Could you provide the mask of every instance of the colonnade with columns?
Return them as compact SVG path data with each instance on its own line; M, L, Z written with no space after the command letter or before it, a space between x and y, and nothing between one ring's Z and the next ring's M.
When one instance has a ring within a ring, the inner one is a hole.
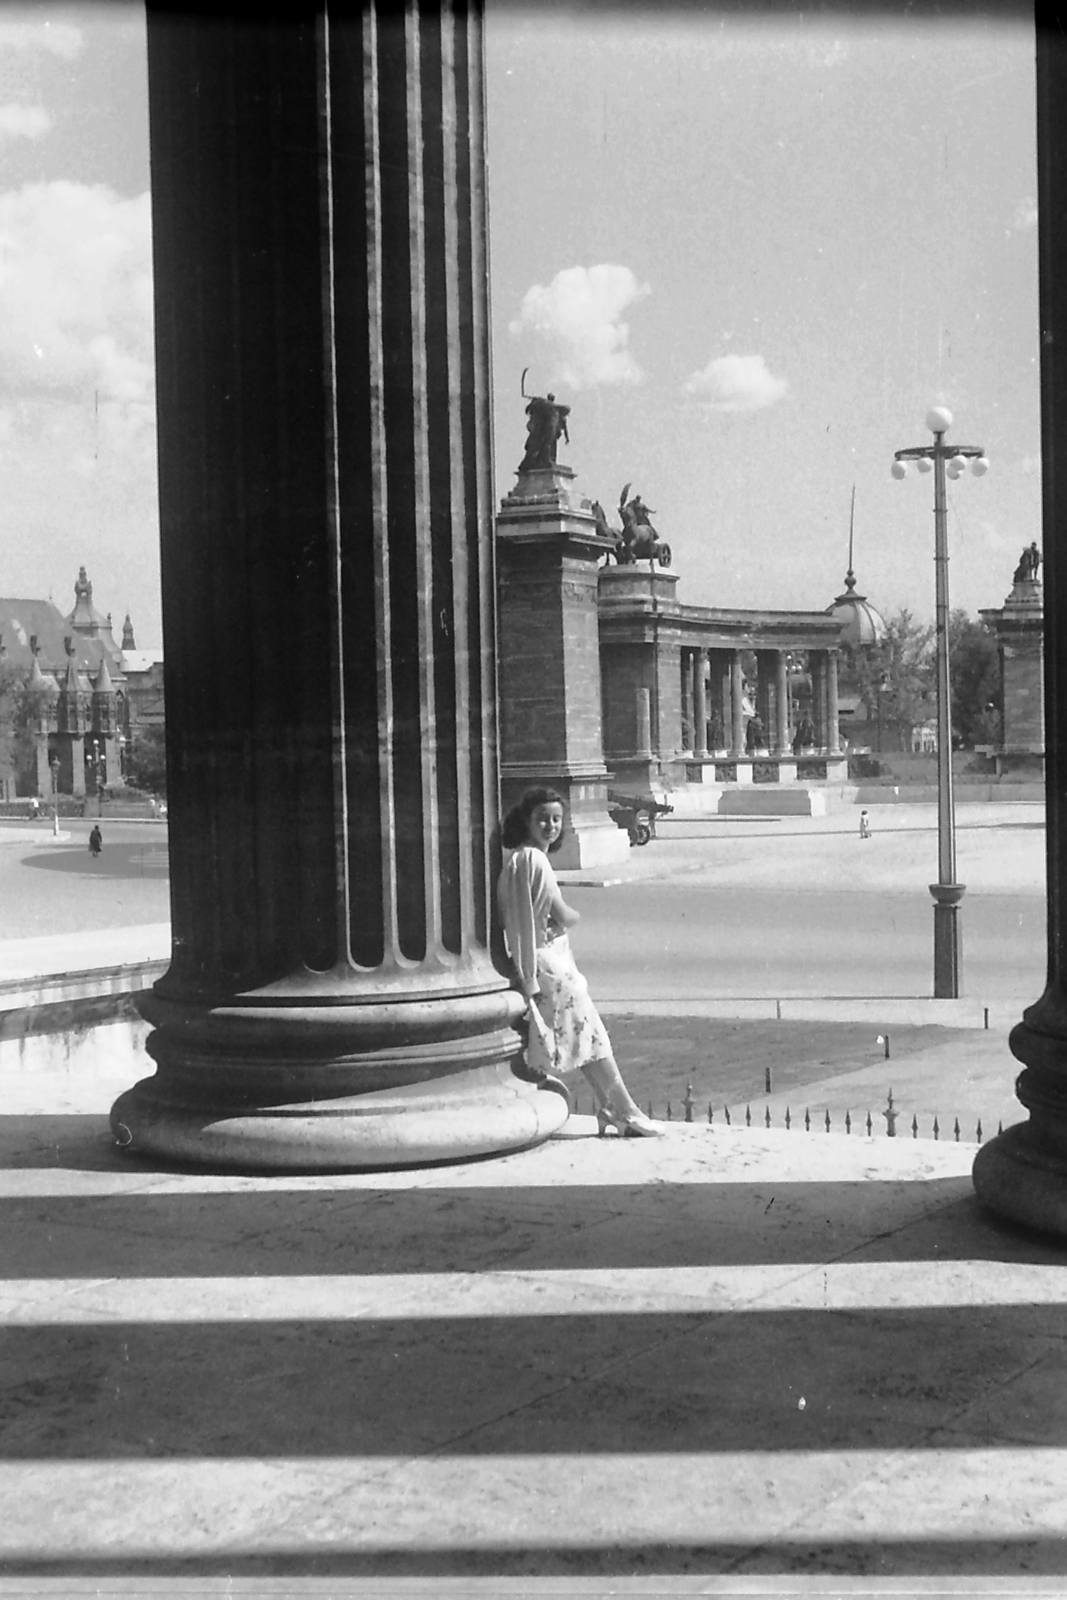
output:
M734 760L746 756L749 717L745 705L745 679L742 649L701 646L681 648L682 751L698 762L717 755ZM758 749L771 758L791 758L797 723L792 713L787 650L780 648L756 648L757 667L755 709L763 730ZM841 755L838 715L838 652L829 648L809 651L811 686L810 714L814 735L804 746L806 753L831 757Z

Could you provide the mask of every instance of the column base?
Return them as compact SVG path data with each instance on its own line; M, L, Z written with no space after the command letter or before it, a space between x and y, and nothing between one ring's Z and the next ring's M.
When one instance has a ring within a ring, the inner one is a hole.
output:
M974 1187L981 1203L1004 1217L1045 1232L1067 1238L1067 1041L1064 1011L1057 995L1048 993L1024 1014L1024 1020L1013 1029L1008 1043L1014 1056L1025 1065L1015 1084L1017 1097L1030 1114L1029 1120L1006 1129L978 1152L972 1172Z
M227 996L197 998L193 982L174 967L136 1003L153 1028L145 1047L158 1066L154 1077L141 1080L114 1102L110 1120L117 1144L131 1153L220 1170L337 1171L461 1160L523 1148L549 1136L565 1122L570 1105L558 1092L543 1092L523 1076L523 998L496 973L477 982L482 958L462 977L445 970L424 972L421 993L367 991L352 972L298 972L266 986Z
M565 1124L569 1113L568 1102L557 1092L543 1090L515 1076L505 1064L375 1093L281 1105L185 1105L173 1097L159 1076L141 1081L117 1100L110 1115L116 1143L133 1154L189 1163L212 1170L281 1171L352 1171L460 1161L522 1149L545 1140Z
M981 1204L1001 1217L1067 1239L1067 1152L1059 1154L1038 1138L1032 1121L1011 1126L979 1150L972 1169L972 1179L977 1197Z

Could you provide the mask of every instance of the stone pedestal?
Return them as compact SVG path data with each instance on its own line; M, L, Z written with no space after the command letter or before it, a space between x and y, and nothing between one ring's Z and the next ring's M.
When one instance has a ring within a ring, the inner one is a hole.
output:
M613 543L601 533L589 505L573 488L574 473L562 464L519 474L515 488L502 502L497 521L499 688L501 711L501 792L505 809L530 786L547 785L562 793L568 812L564 841L552 861L560 868L601 866L627 859L630 841L607 812L608 772L603 753L600 664L597 604L598 563Z
M981 1202L1006 1217L1067 1238L1067 459L1060 447L1063 415L1067 414L1067 121L1067 44L1060 32L1037 29L1038 202L1041 215L1040 270L1043 451L1044 644L1046 747L1046 811L1048 959L1046 987L1040 999L1025 1011L1010 1037L1010 1049L1023 1067L1015 1089L1030 1119L1003 1132L980 1150L974 1165L974 1184Z
M985 610L980 615L995 628L1001 666L1002 710L1001 739L994 751L997 777L1039 777L1043 771L1045 743L1044 710L1044 599L1042 583L1036 579L1017 579L1000 610Z
M117 1142L135 1152L225 1167L338 1169L440 1160L523 1147L559 1127L567 1107L516 1077L523 1003L506 975L493 917L497 784L480 13L409 7L231 17L148 8L162 560L173 942L172 966L143 1003L157 1072L118 1099L111 1116Z

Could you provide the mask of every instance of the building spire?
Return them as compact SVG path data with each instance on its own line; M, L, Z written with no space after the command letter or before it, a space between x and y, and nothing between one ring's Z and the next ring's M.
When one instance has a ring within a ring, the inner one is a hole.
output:
M854 548L854 523L856 488L855 484L852 485L849 536L848 569L845 580L846 591L849 595L855 590L856 584L853 556Z

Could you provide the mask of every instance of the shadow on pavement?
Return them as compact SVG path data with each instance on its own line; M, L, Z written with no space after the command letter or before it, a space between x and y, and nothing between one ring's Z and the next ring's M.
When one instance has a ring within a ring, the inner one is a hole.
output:
M100 857L93 858L85 844L25 857L21 865L43 871L66 873L82 878L91 877L121 880L141 878L166 879L169 875L169 854L166 844L106 843Z

